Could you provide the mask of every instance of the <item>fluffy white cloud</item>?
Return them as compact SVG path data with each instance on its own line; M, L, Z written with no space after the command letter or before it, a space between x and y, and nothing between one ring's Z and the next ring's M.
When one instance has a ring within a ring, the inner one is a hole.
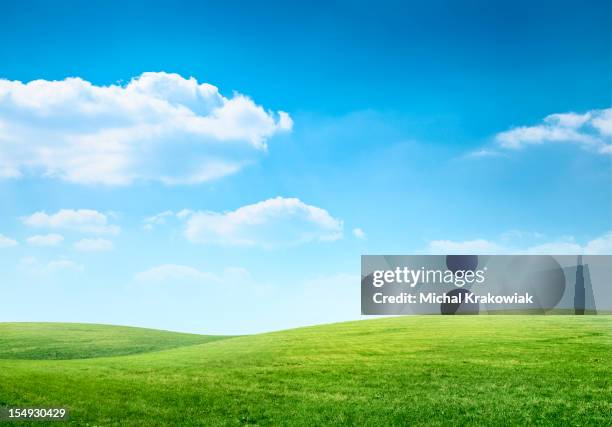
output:
M18 245L18 242L15 240L1 234L0 235L0 248L5 248L14 246Z
M241 207L237 210L223 213L213 212L192 212L182 217L186 220L185 235L188 240L197 243L206 243L226 245L271 247L288 246L313 241L333 241L342 237L342 221L334 218L324 209L306 204L296 198L286 198L279 197L254 204Z
M244 95L234 94L230 99L221 95L216 87L206 83L199 83L193 78L186 79L176 74L150 72L133 79L126 85L97 86L80 78L69 78L59 81L38 80L25 83L0 79L0 178L13 178L28 174L53 177L72 182L90 184L125 185L137 180L157 180L168 184L199 183L233 173L254 160L267 149L266 140L275 134L292 129L292 121L287 113L266 111Z
M428 248L430 253L439 254L539 254L562 255L574 255L578 254L589 255L595 255L612 254L612 231L582 244L578 244L572 236L566 237L553 241L522 247L514 245L499 243L482 239L463 241L437 240L430 242Z
M138 273L134 276L135 281L141 283L168 283L172 284L185 283L219 283L221 280L215 275L211 273L201 271L193 267L175 264L163 264Z
M109 223L108 216L95 210L85 209L74 210L70 209L63 209L54 214L47 214L44 210L22 218L23 223L28 226L40 228L65 229L94 234L117 234L120 230L119 226L115 225Z
M364 231L360 228L354 228L353 230L353 234L356 238L361 239L365 239L366 237L366 235Z
M43 247L47 247L56 246L60 244L64 239L63 235L52 233L51 234L41 235L35 235L28 238L26 240L29 245Z
M612 153L612 146L610 142L610 136L612 136L612 108L600 110L594 110L581 114L571 112L567 113L552 114L544 118L542 123L532 126L523 126L514 128L496 135L496 140L501 147L509 149L520 149L526 146L555 142L560 143L566 142L579 144L587 148L606 154Z
M108 251L113 249L113 243L108 240L100 238L85 238L87 239L82 239L74 243L74 248L79 251L88 252L97 252Z

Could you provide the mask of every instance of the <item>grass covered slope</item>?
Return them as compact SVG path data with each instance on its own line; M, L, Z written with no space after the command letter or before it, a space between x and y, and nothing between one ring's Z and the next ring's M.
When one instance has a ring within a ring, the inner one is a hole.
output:
M0 359L81 359L97 357L114 356L148 352L208 342L224 338L217 336L206 336L130 327L88 324L48 323L0 323Z
M43 406L68 406L71 411L71 422L76 424L115 425L329 425L486 424L501 425L548 424L606 425L612 424L612 316L464 316L450 317L428 316L392 318L328 325L222 340L163 351L126 356L78 360L0 360L0 405Z

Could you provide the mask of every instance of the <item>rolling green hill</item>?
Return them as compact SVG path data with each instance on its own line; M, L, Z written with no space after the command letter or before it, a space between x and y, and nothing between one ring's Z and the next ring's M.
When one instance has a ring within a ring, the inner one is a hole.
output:
M357 425L483 425L563 424L568 425L610 425L612 421L612 316L459 316L455 317L417 316L343 323L226 339L203 337L200 345L193 336L127 328L135 338L127 339L118 327L79 325L83 333L74 343L74 351L66 337L75 336L75 324L16 324L0 326L0 406L67 406L74 425ZM107 338L94 349L89 350L87 327ZM71 355L72 360L42 360L49 354Z
M0 323L0 359L83 359L95 357L116 356L147 352L209 342L227 337L198 335L131 327L89 324L43 323Z

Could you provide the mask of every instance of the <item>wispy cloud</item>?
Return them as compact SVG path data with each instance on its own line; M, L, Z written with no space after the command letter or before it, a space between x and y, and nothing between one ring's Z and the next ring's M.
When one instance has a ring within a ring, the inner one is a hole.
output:
M366 239L366 235L362 228L354 228L352 231L354 236L359 239Z
M138 180L153 180L171 184L192 184L211 180L234 173L266 151L268 139L277 133L292 130L292 120L287 113L267 111L246 96L237 93L229 98L222 95L215 86L165 72L149 72L134 78L126 85L98 86L80 78L69 78L59 81L37 80L25 83L0 79L0 142L3 148L0 158L0 178L17 178L26 174L55 178L82 184L126 185Z
M483 239L478 239L461 241L443 240L434 240L429 242L428 247L428 252L435 254L534 254L569 255L580 254L589 255L612 254L612 232L608 232L583 244L576 242L575 238L571 236L565 236L552 241L544 242L523 246L509 242L504 233L499 241L495 241ZM538 238L543 237L539 233Z
M18 267L29 274L42 277L54 275L58 273L69 272L77 273L84 271L84 266L69 259L63 258L53 260L46 262L42 262L33 257L24 257L19 260Z
M472 240L461 241L443 240L434 240L429 242L428 247L430 253L435 254L491 254L503 252L503 248L499 245L493 242L483 239L476 239Z
M474 151L470 152L463 156L463 158L469 159L470 158L483 158L500 157L504 157L507 155L506 154L498 150L492 149L479 149Z
M147 283L151 284L166 283L174 285L187 283L204 284L219 284L222 280L214 274L202 271L196 268L190 266L175 264L163 264L138 273L134 276L134 280L139 283Z
M71 271L82 271L85 269L82 265L75 262L71 260L64 259L57 260L51 261L46 264L46 269L53 272L60 271L70 270Z
M160 213L146 218L143 221L143 228L148 231L152 230L156 226L165 224L168 218L174 216L174 212L170 210L165 211Z
M521 126L499 133L495 137L497 144L502 148L516 150L532 145L539 145L547 143L574 143L602 154L612 154L612 146L610 138L612 137L612 108L598 110L592 110L585 113L576 113L572 112L552 114L544 118L541 123L531 126Z
M110 240L99 238L85 238L87 239L82 239L74 243L74 247L77 251L86 252L100 252L109 251L113 249L113 244Z
M0 234L0 248L5 248L12 247L18 245L17 241L4 235Z
M68 209L62 209L54 214L48 214L43 211L21 218L23 223L28 226L38 228L63 229L92 234L116 234L120 232L120 227L109 223L108 216L95 210L87 209L80 209L76 210Z
M27 243L32 246L45 247L50 247L59 245L65 239L62 235L54 233L43 235L35 235L28 238L26 240Z
M278 197L250 205L244 206L229 212L191 212L183 217L186 222L184 233L188 240L195 243L241 246L258 246L267 248L289 246L314 241L333 241L341 238L343 225L342 221L333 217L325 210L316 206L308 205L296 198L286 198Z

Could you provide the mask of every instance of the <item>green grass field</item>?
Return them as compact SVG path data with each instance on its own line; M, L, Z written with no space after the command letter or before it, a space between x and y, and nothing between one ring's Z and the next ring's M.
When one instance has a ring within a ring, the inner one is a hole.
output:
M76 425L367 425L376 426L426 424L437 425L517 425L534 424L567 425L612 425L612 316L428 316L391 318L328 325L241 337L212 337L110 326L65 324L0 324L0 406L64 406L70 409L70 422Z

